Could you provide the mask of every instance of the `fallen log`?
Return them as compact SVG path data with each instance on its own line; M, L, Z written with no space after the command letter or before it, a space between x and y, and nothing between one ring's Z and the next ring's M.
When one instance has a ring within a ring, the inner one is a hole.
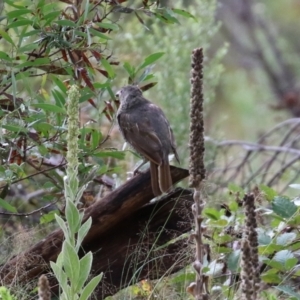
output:
M103 271L105 277L97 291L97 299L103 299L106 295L111 295L121 288L143 278L154 278L167 271L173 266L173 271L183 267L172 260L182 246L182 242L177 242L169 245L164 248L166 255L160 257L162 264L161 272L155 270L156 275L151 271L157 263L154 249L166 243L171 239L191 229L189 219L180 215L180 205L191 204L191 198L185 190L184 195L190 198L181 202L179 195L182 191L175 191L164 197L156 203L146 205L153 197L150 179L150 173L146 172L133 178L85 210L85 220L92 216L92 226L82 245L82 253L92 251L94 255L93 266L93 273L98 274ZM0 277L2 284L7 285L17 284L24 286L42 274L49 274L49 261L55 261L61 249L63 238L62 230L56 230L45 238L24 252L12 258L0 267ZM188 170L172 167L172 178L175 183L188 176ZM57 292L57 284L53 278L50 281L53 292ZM143 249L142 255L129 256L135 253L132 249L139 249ZM148 233L142 232L145 228L149 229ZM186 226L177 225L186 222ZM147 226L143 225L148 221Z
M160 201L146 205L100 236L96 240L84 245L84 251L92 251L94 256L92 273L95 275L103 272L104 276L100 284L95 293L95 299L103 299L109 295L113 295L126 286L131 285L143 279L156 279L168 274L176 272L185 266L190 262L187 252L187 243L185 239L166 244L182 234L191 230L191 206L193 202L191 194L188 190L177 189L160 200ZM56 280L50 282L52 286L57 286ZM57 294L57 289L52 290Z

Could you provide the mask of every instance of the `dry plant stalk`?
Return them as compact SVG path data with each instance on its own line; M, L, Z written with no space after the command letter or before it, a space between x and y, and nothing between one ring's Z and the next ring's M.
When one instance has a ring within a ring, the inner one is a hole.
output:
M254 202L255 198L254 194L246 194L243 200L243 205L245 209L245 213L246 217L242 243L241 274L241 282L242 300L256 300L260 285L260 279L258 249L258 241L256 229L257 227L256 215Z
M46 276L44 274L39 277L38 286L38 290L39 300L51 300L51 294L49 284L49 282Z
M203 94L203 52L202 48L198 48L193 50L192 57L191 86L190 113L190 164L189 169L190 173L189 182L189 186L195 188L199 188L202 181L205 177L204 154L205 149L204 146L204 132L203 109L203 101L204 103Z
M202 271L203 267L204 257L208 255L208 246L203 244L202 237L202 212L204 205L204 201L202 195L202 182L205 177L204 156L204 133L203 110L203 52L202 48L193 49L192 58L191 83L190 118L190 164L189 169L190 173L189 182L190 187L194 187L194 193L193 197L195 202L192 207L192 211L194 216L195 226L195 232L191 236L195 239L196 247L196 252L195 259L193 266L196 272L196 282L191 283L187 290L190 293L198 300L209 299L208 282L208 278Z

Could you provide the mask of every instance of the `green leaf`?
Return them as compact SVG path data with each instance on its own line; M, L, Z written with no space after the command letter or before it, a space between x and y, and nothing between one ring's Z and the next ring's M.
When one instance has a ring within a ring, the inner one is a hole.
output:
M173 277L174 278L169 278L173 284L177 284L177 283L181 284L187 282L191 282L195 280L195 273L191 273L193 272L190 273L178 274Z
M298 262L297 258L295 256L294 258L290 258L286 260L285 265L286 271L291 271Z
M294 242L293 244L289 246L289 250L294 251L299 250L300 248L300 242Z
M52 104L44 103L38 103L30 105L33 106L33 107L42 109L47 112L52 112L65 114L66 112L67 111L63 108Z
M297 236L296 233L292 232L286 232L282 234L281 234L277 237L276 242L279 245L284 245L286 246L291 243L295 240Z
M17 49L19 51L17 52L23 54L24 52L31 51L38 48L39 46L38 44L34 43L29 43L31 44L24 45L24 46Z
M107 40L111 40L112 38L92 28L89 29L91 33L95 36L100 37L102 39Z
M62 11L53 11L49 13L44 15L44 20L46 21L44 25L45 26L47 26L49 24L55 19L59 16L60 16L61 12Z
M154 77L152 73L151 75L150 73L152 70L154 65L149 65L151 66L146 67L142 74L142 75L135 81L139 83L140 82L146 81L148 79L152 77L152 78Z
M101 138L102 140L102 135L100 131L96 129L92 128L84 127L80 129L80 135L81 137L79 141L79 147L85 151L89 151L97 149L100 143ZM89 135L89 137L86 136Z
M127 72L130 76L130 77L134 78L136 72L134 67L132 65L131 66L129 62L125 62L123 65L123 67Z
M88 183L86 184L85 184L78 189L78 191L77 195L78 199L81 199L82 196L87 187ZM81 212L80 217L81 219L79 220L82 220L83 212Z
M167 8L158 8L160 9L156 9L154 13L155 17L162 21L162 22L170 24L176 24L174 23L180 24L180 23L176 17L173 11Z
M13 41L9 35L3 30L0 30L0 37L4 38L6 41L14 46L15 46L15 45Z
M152 64L160 58L166 53L163 52L160 52L152 54L145 58L145 59L141 66L138 67L138 70L142 70L141 69Z
M69 225L69 229L71 230L72 234L74 234L78 232L80 225L80 221L81 223L79 212L74 203L68 200L67 199L65 213L68 225Z
M228 234L220 234L217 232L216 232L213 237L214 237L213 239L216 244L221 244L221 245L229 243L231 243L234 238L232 238L234 237Z
M217 210L213 208L205 208L203 211L204 215L213 220L219 220L220 218L220 211Z
M15 297L11 295L10 290L3 286L0 286L0 299L7 300L18 300Z
M107 71L109 78L113 79L115 77L115 73L110 63L104 58L102 58L101 61L101 63L105 70Z
M163 16L167 19L167 23L175 23L180 24L179 20L177 19L177 15L179 14L174 13L174 11L167 7L165 8L163 8Z
M273 189L265 185L259 185L259 189L265 194L266 198L267 201L271 201L277 196L277 192Z
M72 190L72 192L65 196L70 197L72 197L72 203L76 204L75 203L76 200L77 202L77 199L80 199L82 195L79 195L78 192L78 183L79 183L76 172L69 173L68 182L68 183L64 185Z
M272 241L271 237L264 232L265 231L259 230L258 233L258 244L261 245L269 245Z
M13 28L21 26L30 25L32 25L33 22L31 20L23 19L21 20L19 20L15 21L7 26L7 28Z
M74 33L75 31L75 35L81 36L85 38L89 38L88 37L87 33L79 30L75 30ZM70 48L71 46L71 44L69 43ZM90 30L89 28L88 30Z
M16 65L16 69L17 68L32 67L39 66L43 65L48 64L50 63L50 59L46 57L44 58L37 58L31 61L27 61L18 65Z
M1 207L8 211L13 213L17 213L17 209L13 206L11 205L6 201L0 198L0 207Z
M55 276L60 284L63 284L61 283L62 275L63 271L58 264L51 261L50 260L50 265L55 275Z
M272 202L272 208L274 212L275 213L281 217L286 218L291 218L297 211L297 207L289 198L282 196L276 196Z
M53 129L53 125L49 123L43 122L39 122L41 123L34 124L33 128L39 132L43 132L41 133L45 135L45 136L49 136L49 131Z
M78 231L78 235L76 243L76 247L77 251L78 251L80 247L83 240L87 234L91 226L92 222L91 216L85 223L81 225Z
M128 14L133 12L134 10L134 9L127 7L126 7L119 5L114 5L113 10L111 11L115 12L126 13Z
M28 129L23 127L12 125L2 125L2 128L6 129L13 132L16 132L21 133L19 132L27 133L28 131Z
M79 103L82 103L90 99L93 99L94 95L95 96L90 90L88 91L83 91L83 94L81 96L79 100ZM87 89L89 89L88 86Z
M53 211L48 212L50 213L44 214L40 217L40 224L45 224L49 223L54 220L55 220L55 215L59 213L58 209Z
M24 8L23 8L21 9L20 9L8 12L7 15L7 17L12 19L13 18L19 17L25 14L32 13L32 11L28 9Z
M93 130L91 133L92 143L92 149L95 149L99 147L100 141L102 137L102 136L101 132L97 130Z
M64 233L65 238L69 237L69 232L65 223L63 219L57 214L55 214L55 218L59 226L62 230Z
M229 221L225 219L220 219L216 221L211 221L211 224L215 227L223 227L227 226Z
M125 152L123 151L112 151L106 152L103 151L95 153L92 155L95 157L111 157L119 159L124 159L125 157Z
M196 17L190 13L186 11L181 9L177 9L173 8L172 11L177 14L183 16L187 18L191 18L195 20L196 21L197 21Z
M93 83L94 88L104 89L108 87L110 84L109 82L102 83L98 82L94 82L96 83Z
M232 201L228 204L229 208L229 210L233 213L238 212L239 210L239 205L235 199L234 201Z
M5 52L1 51L0 52L0 59L3 59L8 61L12 61L11 57Z
M289 250L282 250L275 253L275 254L273 258L273 260L280 262L283 266L287 260L291 258L295 258L294 257L293 253Z
M300 300L300 294L296 292L290 287L289 286L277 285L279 286L274 286L276 289L282 292L287 295L294 297L298 300Z
M235 272L237 271L239 267L239 263L241 250L240 249L233 251L227 258L227 265L229 270L233 272Z
M232 192L237 193L235 192L239 192L241 195L242 197L245 193L245 191L239 186L233 183L229 183L228 185L228 189Z
M103 275L103 273L101 273L101 274L95 277L87 284L83 290L83 291L79 299L80 300L88 300L90 296L97 286L101 280Z
M19 5L17 5L16 2L17 1L5 0L5 3L9 4L9 6L14 7L18 9L23 9L26 7Z
M278 284L283 281L282 280L279 276L278 274L278 270L276 269L272 269L262 274L261 275L261 279L266 283L274 284Z
M23 34L23 37L28 37L33 35L37 35L41 33L41 30L35 29L30 31L29 31ZM36 43L34 44L38 46L38 44Z
M56 76L51 76L52 80L54 81L55 85L59 87L60 91L65 95L67 94L67 88L65 84Z
M156 77L152 74L148 74L147 76L143 78L143 77L139 80L143 81L141 82L151 80Z
M64 20L58 20L53 23L55 23L61 26L74 27L76 27L76 23L70 20L62 19Z
M81 290L83 289L84 284L88 278L91 270L93 257L91 252L88 252L84 257L80 259L80 271L79 278L76 285L76 289Z
M86 22L88 15L89 11L90 13L90 0L87 0L85 4L84 12L83 15L81 15L79 22L80 26L82 23L86 23Z
M266 259L262 261L264 262L264 263L269 266L272 267L272 268L282 272L286 271L285 270L285 268L283 264L277 261L269 259Z
M25 175L24 171L22 167L23 166L16 163L10 163L9 166L10 170L15 174L16 174L20 177L23 177L21 176Z
M232 249L228 247L220 246L221 247L217 247L213 250L217 253L222 254L228 254L232 252Z
M67 275L70 279L70 280L73 284L77 283L80 276L80 264L78 255L75 250L69 242L65 240L63 244L62 250L63 256L63 265ZM77 291L78 290L74 291L77 292Z
M16 75L15 78L17 80L22 80L27 79L25 80L29 79L28 77L33 74L28 71L21 71L23 72L19 72L14 75Z
M66 99L66 95L65 95L58 90L57 89L53 89L55 90L52 90L52 93L55 99L55 102L57 106L63 108L64 110L65 106L66 102L65 103Z
M119 26L117 24L109 23L104 23L100 22L102 23L94 23L97 25L102 28L106 29L115 30L115 31L119 30Z
M258 249L260 254L266 255L270 255L274 254L274 252L283 250L285 247L286 246L278 245L277 245L273 243L271 243L271 244L259 246Z
M40 155L48 155L49 153L49 152L48 148L43 145L44 144L40 144L39 146L38 144L38 150L40 153ZM49 137L49 135L45 134L44 133L45 137Z

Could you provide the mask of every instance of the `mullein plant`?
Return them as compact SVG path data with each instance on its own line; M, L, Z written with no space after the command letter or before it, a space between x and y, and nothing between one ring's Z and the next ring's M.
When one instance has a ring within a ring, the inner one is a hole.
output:
M245 221L241 246L241 284L242 300L256 300L257 296L260 286L260 274L259 265L258 246L257 225L255 207L255 198L254 194L246 194L243 200L243 204L245 211Z
M55 216L56 220L64 235L64 240L61 252L58 256L56 262L51 262L51 267L58 281L60 289L60 300L83 300L88 299L101 280L102 274L94 277L86 284L91 271L93 257L91 252L86 253L81 259L78 253L84 238L87 234L91 226L92 222L91 218L82 224L84 213L77 208L83 193L86 188L86 185L79 187L78 172L78 167L79 163L78 158L79 150L78 146L79 128L79 99L80 95L77 85L72 85L68 93L67 105L68 123L67 146L67 164L66 175L64 178L64 194L66 203L65 208L66 223L59 215Z
M194 203L192 206L192 210L194 217L195 229L191 236L195 241L196 248L195 259L193 266L195 270L196 276L195 282L191 283L187 289L197 300L204 300L209 299L208 280L208 276L204 274L203 269L207 263L209 255L209 247L203 243L202 211L205 204L202 191L203 189L203 180L205 179L204 152L204 133L203 110L203 52L202 48L193 49L192 58L191 83L190 118L190 164L189 169L190 173L189 182L190 187L194 188L193 199L194 197Z

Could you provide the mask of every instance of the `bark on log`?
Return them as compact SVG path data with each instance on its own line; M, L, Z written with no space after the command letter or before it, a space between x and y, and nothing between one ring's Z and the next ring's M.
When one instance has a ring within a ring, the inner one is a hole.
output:
M157 256L153 250L153 245L162 245L172 238L168 232L173 232L174 237L191 229L188 218L182 217L179 212L187 201L170 200L170 197L178 197L178 191L163 198L157 203L141 208L153 198L150 180L150 175L149 171L133 178L117 189L85 210L85 219L92 217L92 226L82 246L83 252L92 251L94 255L93 268L94 274L105 272L105 278L97 291L97 299L101 299L105 296L113 294L118 290L128 284L146 277L151 278L158 277L173 265L173 271L179 269L181 265L172 261L183 242L178 242L163 248L166 254L160 258L164 267L153 273L153 269L158 260L152 258ZM24 286L42 274L49 272L49 261L55 261L61 249L63 238L62 230L55 230L44 239L24 252L14 257L0 267L0 277L2 284L9 285L16 284ZM174 183L188 176L188 170L172 167L172 175ZM153 217L147 227L142 226L151 216ZM132 258L133 249L141 249ZM166 229L157 234L158 228L163 228L164 223ZM147 234L143 233L142 227L150 230ZM179 227L180 222L186 222L185 226ZM54 288L56 286L55 281L50 280ZM173 207L177 208L169 215Z

